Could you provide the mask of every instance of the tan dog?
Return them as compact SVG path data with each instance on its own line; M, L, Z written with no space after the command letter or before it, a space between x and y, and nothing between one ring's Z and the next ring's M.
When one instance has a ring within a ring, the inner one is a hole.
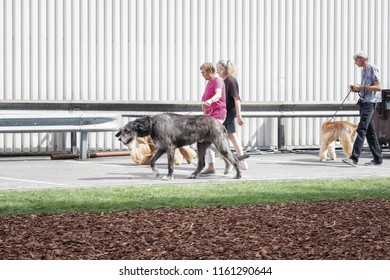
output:
M326 161L328 153L331 160L336 159L335 146L335 141L339 140L342 146L344 155L348 158L351 156L354 142L356 137L356 133L357 125L354 124L348 121L327 121L323 123L321 131L321 146L319 154L319 161Z
M145 165L149 164L151 158L155 152L158 149L153 142L150 136L144 137L137 137L137 147L131 150L131 157L135 163L141 165ZM180 165L184 157L186 159L187 163L191 163L196 156L196 152L192 149L187 146L182 147L175 150L174 161L175 166Z

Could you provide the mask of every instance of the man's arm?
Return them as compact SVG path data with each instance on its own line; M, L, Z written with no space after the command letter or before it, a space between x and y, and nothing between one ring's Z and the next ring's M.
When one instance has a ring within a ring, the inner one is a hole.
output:
M374 85L370 86L356 85L351 85L350 88L353 92L359 92L363 90L372 91L377 92L375 91L380 91L382 90L381 83L379 80L375 80L377 81L374 81Z

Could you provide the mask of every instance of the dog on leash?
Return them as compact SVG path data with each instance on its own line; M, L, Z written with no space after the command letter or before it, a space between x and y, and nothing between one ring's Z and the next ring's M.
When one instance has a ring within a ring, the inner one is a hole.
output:
M351 156L354 142L356 137L356 133L357 125L352 123L348 121L326 121L322 124L321 133L321 145L319 155L319 161L326 161L328 154L331 160L336 160L335 145L335 141L340 141L343 151L344 155L348 158Z
M155 164L158 159L165 153L167 153L168 161L168 173L162 180L173 180L174 165L173 161L175 149L186 145L190 145L196 142L197 146L198 165L195 171L186 178L196 178L205 165L205 154L208 147L213 144L220 154L233 165L236 171L235 179L241 178L241 172L239 166L239 160L249 157L246 155L238 158L234 157L228 146L227 133L225 127L212 117L204 115L182 115L171 113L164 113L153 116L146 116L127 123L116 135L123 144L128 145L133 139L150 135L154 144L159 148L150 160L150 165L155 175L159 177L159 172Z

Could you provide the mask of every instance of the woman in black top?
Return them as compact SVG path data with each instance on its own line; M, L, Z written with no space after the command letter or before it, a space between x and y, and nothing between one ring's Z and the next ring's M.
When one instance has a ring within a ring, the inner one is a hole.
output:
M235 67L232 61L228 60L222 60L217 63L217 72L220 77L224 79L226 96L226 102L227 116L223 124L226 128L228 133L228 138L232 143L235 149L238 156L242 156L243 152L241 144L236 135L235 118L237 118L237 122L239 126L243 126L244 121L241 115L241 100L239 94L239 88L238 83L235 77ZM227 174L234 168L230 163L226 163L225 170L225 174ZM240 163L240 168L244 170L248 169L248 165L243 159Z

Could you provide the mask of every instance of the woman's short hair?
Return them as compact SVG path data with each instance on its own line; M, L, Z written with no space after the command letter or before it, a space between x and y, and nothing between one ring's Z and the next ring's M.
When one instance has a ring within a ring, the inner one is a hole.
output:
M230 60L221 60L217 63L217 67L218 66L223 69L225 73L229 76L235 76L236 70L234 63Z
M213 63L207 62L204 63L200 66L200 70L203 71L211 73L215 73L216 71L216 69Z

